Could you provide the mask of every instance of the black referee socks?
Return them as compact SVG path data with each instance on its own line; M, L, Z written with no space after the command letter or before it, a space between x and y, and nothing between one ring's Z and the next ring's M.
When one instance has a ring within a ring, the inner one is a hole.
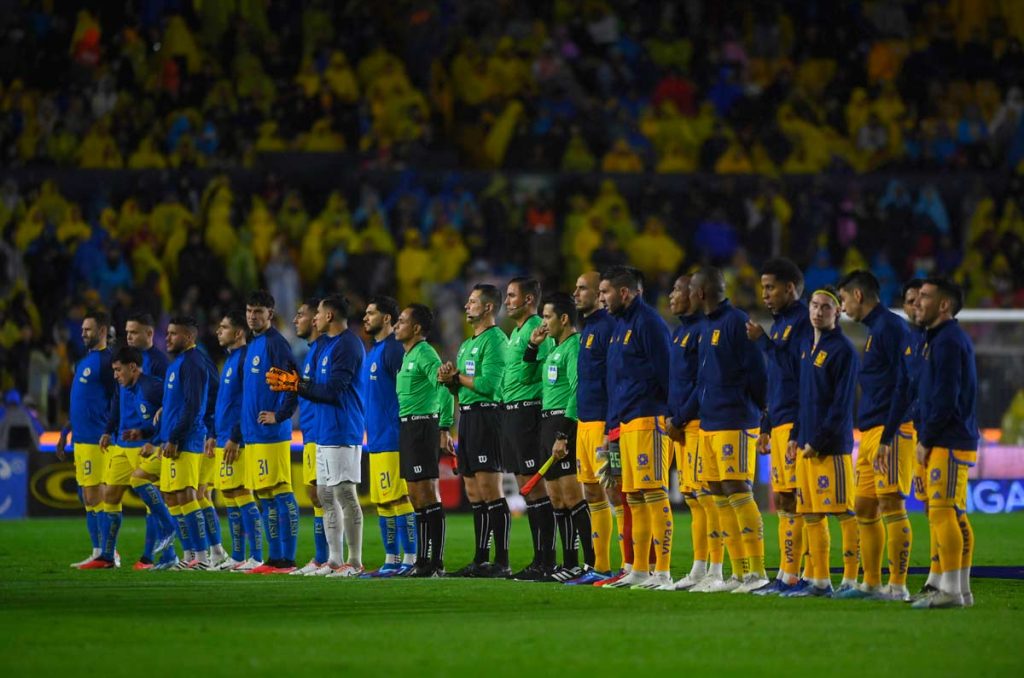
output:
M496 566L509 567L509 539L511 520L509 508L506 500L502 498L486 504L489 515L490 528L494 536L495 555L494 562Z

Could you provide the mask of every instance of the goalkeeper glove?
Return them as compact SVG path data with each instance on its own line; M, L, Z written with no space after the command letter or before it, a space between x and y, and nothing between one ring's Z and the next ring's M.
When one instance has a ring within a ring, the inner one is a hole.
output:
M291 372L272 367L266 372L266 382L271 391L277 392L286 391L297 392L299 379L297 372L291 371Z
M605 459L604 463L600 466L597 472L601 483L605 488L611 488L620 482L622 474L619 440L609 441L607 448L599 449L598 457Z

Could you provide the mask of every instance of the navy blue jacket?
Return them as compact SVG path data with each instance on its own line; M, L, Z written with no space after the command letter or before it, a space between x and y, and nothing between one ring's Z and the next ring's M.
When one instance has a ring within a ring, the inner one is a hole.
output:
M106 433L116 435L115 444L121 447L142 447L145 443L145 439L152 438L155 433L152 418L162 405L163 391L163 383L162 379L142 373L133 386L119 388L117 401L119 406L112 410L107 426ZM142 434L143 440L133 441L124 441L120 434L126 430L139 430Z
M317 415L316 442L322 446L362 446L365 430L361 369L365 354L363 343L351 329L347 329L335 337L322 337L322 345L319 349L318 362L312 381L299 383L299 395L307 400L315 402Z
M746 332L747 314L736 308L726 299L706 317L700 341L698 387L692 394L679 415L681 422L700 418L702 430L713 431L746 429L759 427L765 405L767 382L764 359L756 344L748 339Z
M768 433L771 428L795 422L799 411L799 368L801 348L805 341L812 341L813 333L807 306L802 301L796 301L774 316L770 331L759 338L756 343L764 355L767 363L767 414L762 425L762 432Z
M662 317L638 295L618 318L607 356L608 381L610 389L606 430L641 417L664 416L667 412L670 331Z
M398 451L399 438L399 406L396 385L396 376L401 370L405 353L404 348L392 333L382 341L374 342L362 363L363 402L365 407L365 415L367 438L366 452Z
M969 451L977 450L979 434L976 416L977 388L977 376L974 350L971 342L955 318L927 331L921 354L923 361L918 387L919 426L917 432L920 444L927 448L938 447Z
M141 367L144 374L153 376L163 380L170 361L165 354L154 345L142 352L143 362Z
M680 416L683 408L697 387L700 338L704 321L704 314L700 311L679 318L681 324L673 332L670 354L668 409L674 426L681 427L686 423Z
M583 319L580 340L580 348L577 360L578 385L577 390L577 411L580 422L605 421L608 413L608 378L607 359L609 346L615 330L616 323L607 310L602 308L595 311Z
M203 451L207 430L204 422L206 418L209 374L203 355L193 346L179 354L169 365L163 387L161 426L159 437L160 441L176 443L180 451L200 453Z
M857 426L862 432L878 426L883 426L882 444L889 445L902 422L910 421L910 374L912 357L911 338L905 321L879 303L862 321L869 331L859 374L861 394L857 412Z
M856 349L838 326L832 330L823 332L817 344L806 342L802 348L800 370L800 400L799 417L790 434L790 440L796 440L800 448L809 445L822 455L851 454L853 447L853 415L855 402L858 367Z
M243 346L228 353L219 376L219 386L215 402L215 423L217 446L223 448L229 439L241 440L241 414L243 378L241 373L245 370L247 347Z
M289 344L275 328L271 328L248 343L245 367L241 372L243 379L241 422L241 440L232 439L237 443L255 444L267 444L291 441L291 420L297 404L297 395L293 392L273 392L266 383L266 373L272 366L289 372L296 371L295 361ZM257 417L261 411L274 411L277 424L260 424Z

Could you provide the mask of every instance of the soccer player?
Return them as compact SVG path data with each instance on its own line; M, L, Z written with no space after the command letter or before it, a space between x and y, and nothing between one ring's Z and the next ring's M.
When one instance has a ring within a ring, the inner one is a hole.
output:
M689 590L709 575L721 581L724 550L720 529L717 507L706 483L698 478L700 427L699 419L684 422L679 417L680 411L697 386L699 343L704 317L695 300L691 299L689 286L691 275L682 275L675 280L669 298L670 311L679 318L680 324L673 333L669 359L669 392L668 397L669 415L665 429L673 443L680 490L691 513L691 538L694 554L694 560L690 572L675 584L675 590Z
M622 537L623 521L623 504L620 491L615 488L604 489L597 474L600 463L596 454L603 445L608 402L606 356L616 323L601 303L599 292L600 274L592 271L583 274L577 279L574 296L578 318L583 319L577 365L577 413L579 420L577 425L576 454L579 481L583 484L584 496L590 509L595 556L594 569L569 583L574 584L591 584L607 580L611 575L610 553L612 530L612 505L616 513L622 561L627 562L625 556L625 541Z
M831 597L832 591L829 561L830 537L826 515L849 514L852 502L851 487L853 480L851 456L853 444L853 411L856 394L858 363L854 347L838 326L841 303L833 287L813 291L809 304L811 324L814 330L812 340L804 342L801 353L799 414L790 436L799 449L797 461L797 508L804 516L814 573L808 587L797 586L779 594L785 597Z
M246 302L246 321L254 336L247 346L245 366L240 372L243 377L240 440L233 433L231 439L237 444L244 443L245 468L248 476L246 484L258 497L269 548L269 558L264 564L249 571L255 574L287 573L294 569L298 534L299 511L291 485L291 418L298 402L294 392L276 392L271 390L266 381L266 374L273 368L295 374L295 363L289 344L273 326L275 300L267 291L259 290L250 294Z
M506 578L511 576L508 553L508 538L511 516L501 488L500 419L498 410L506 358L507 338L494 320L502 301L500 291L491 284L476 284L470 292L465 308L467 322L473 327L473 336L464 341L457 354L456 363L446 362L438 370L437 380L458 396L460 415L458 430L457 462L474 515L475 551L473 561L449 576ZM494 563L489 562L490 542L492 535L495 549Z
M244 572L251 571L263 564L263 552L262 521L259 509L247 484L246 456L239 454L239 444L234 441L241 438L241 411L243 391L242 373L246 364L246 337L248 328L244 311L230 311L222 317L217 328L218 343L227 353L219 378L220 382L215 405L216 435L215 461L217 470L216 487L227 507L232 543L232 556L217 569ZM249 557L245 558L246 539L249 547Z
M168 353L174 358L167 369L162 399L159 440L162 444L162 457L160 479L162 493L174 496L170 506L175 506L187 525L183 533L188 542L185 546L194 558L181 564L177 569L207 570L210 566L205 516L199 502L199 475L207 431L206 420L209 375L204 358L196 348L197 322L190 316L175 316L169 323L166 340Z
M142 374L141 367L144 358L137 349L126 346L121 348L112 360L112 367L118 386L117 407L113 409L104 434L100 439L99 446L106 456L107 465L103 504L108 524L101 555L79 569L106 569L114 567L114 552L123 517L121 507L124 492L132 486L150 511L158 529L150 538L147 519L147 535L143 555L133 569L140 570L152 568L154 555L172 544L175 533L175 522L159 494L152 485L152 479L158 479L160 458L152 456L141 459L139 455L145 439L156 433L151 420L162 404L162 379ZM171 560L177 560L172 547Z
M798 583L800 560L804 550L804 518L796 511L796 451L789 446L790 433L798 414L799 402L799 362L803 343L810 340L813 332L807 307L801 300L804 282L802 272L791 260L775 257L765 262L761 269L762 300L773 316L773 323L767 335L757 323L747 321L747 337L756 342L766 359L768 383L768 408L757 444L758 454L770 454L771 480L779 522L778 536L780 563L776 579L754 592L758 595L772 595L787 590Z
M875 598L891 600L907 600L910 596L906 583L912 540L912 533L904 499L910 492L915 460L916 437L912 422L909 363L914 359L910 334L904 321L881 303L879 282L869 271L855 270L844 277L838 285L845 313L852 319L867 326L868 334L858 378L861 393L857 411L857 426L861 431L860 447L856 465L854 496L864 577L862 586L856 584L856 563L852 574L855 582L849 586L840 585L836 598ZM889 580L884 588L881 583L882 549L887 547ZM851 573L844 574L844 584Z
M152 315L146 312L135 311L127 317L125 325L125 340L127 345L137 349L142 353L142 373L156 377L163 380L169 361L162 351L154 345L154 334L155 322Z
M968 468L976 463L979 432L976 419L977 379L974 350L970 340L955 318L963 304L963 293L959 286L941 278L929 278L920 289L916 302L917 320L926 330L918 388L918 461L926 466L929 521L937 542L940 572L939 590L914 602L915 608L937 608L971 606L974 602L970 587L970 571L974 548L974 534L966 513L966 499Z
M691 295L699 302L706 319L700 339L698 385L678 416L680 422L700 418L699 468L698 478L708 484L718 510L722 534L732 565L732 576L723 582L709 576L691 591L716 592L724 591L749 592L768 584L764 563L763 522L752 493L756 459L755 452L766 393L766 372L763 356L746 334L747 314L733 306L725 296L725 281L720 269L705 266L690 278Z
M374 341L362 365L363 400L366 406L367 450L369 454L371 500L377 507L378 521L385 552L385 562L381 568L364 576L384 577L406 574L415 564L417 529L413 507L409 500L407 484L401 475L399 448L399 404L396 388L396 377L401 369L405 353L404 346L394 337L394 325L400 315L397 301L384 295L369 299L363 320L363 328Z
M539 581L566 583L594 571L595 557L590 512L577 476L576 450L577 446L577 364L581 338L576 330L576 309L573 297L564 293L556 292L547 297L543 304L542 324L532 331L523 359L527 363L536 361L542 344L549 339L553 341L543 367L540 443L545 455L553 455L556 461L544 476L546 488L554 508L554 514L562 545L562 564ZM584 565L580 567L577 544L584 554Z
M416 511L417 541L417 556L415 567L405 575L414 578L444 577L445 514L438 490L439 452L454 456L454 449L450 434L453 418L454 400L451 393L437 379L441 361L436 351L426 340L433 325L433 313L423 304L411 304L399 314L394 334L405 350L402 366L396 381L400 417L399 446L402 479L407 483L410 500Z
M62 461L66 458L66 446L71 433L74 446L74 462L77 482L86 511L87 526L92 546L91 556L70 566L76 568L98 558L102 553L103 537L107 532L106 519L102 511L104 459L99 443L108 422L110 407L116 388L111 365L112 353L106 345L110 321L108 315L101 311L89 311L83 319L81 334L87 353L77 364L71 390L70 423L62 430L56 448L57 458Z
M523 361L532 332L543 323L537 312L541 292L540 285L534 278L516 277L508 283L505 302L506 314L517 324L508 339L505 365L500 392L502 397L501 416L501 452L503 469L514 474L520 488L539 470L548 455L542 448L540 438L541 414L541 367L553 342L544 341L533 363ZM513 575L514 580L535 581L550 575L555 567L555 515L545 484L538 483L525 498L534 552L533 560L524 568ZM502 497L498 509L502 516L508 509ZM492 526L497 518L491 515Z
M299 425L303 440L303 450L302 479L313 508L314 556L306 565L293 571L290 575L304 576L310 575L325 565L329 556L323 517L323 510L318 496L316 474L316 404L310 401L299 404ZM308 349L303 361L300 379L308 381L312 380L314 372L317 368L320 333L316 326L315 319L319 304L319 299L311 298L305 300L296 311L293 321L297 336L308 343Z
M630 506L632 517L633 560L631 573L606 587L617 588L632 587L672 591L674 585L670 571L673 519L667 493L672 450L671 441L665 433L668 395L670 333L664 321L642 298L637 272L627 267L615 266L602 274L599 289L602 300L617 322L607 359L610 385L608 427L618 427L622 474L622 491ZM654 574L650 572L650 553L652 542L655 548Z
M204 444L204 452L200 460L200 469L198 499L203 514L208 542L210 547L210 569L219 569L231 559L223 547L219 517L212 500L212 493L215 488L218 472L218 468L215 451L217 446L216 423L216 405L219 382L219 374L215 365L205 350L200 349L199 353L207 373L207 404L204 422L207 432L207 437Z
M274 391L297 391L300 397L316 404L317 476L317 489L324 512L324 523L328 546L328 563L315 571L314 575L347 578L359 576L364 570L362 562L362 538L363 516L357 495L357 487L361 477L361 461L363 437L365 431L362 376L361 368L366 354L362 341L348 326L349 304L343 296L331 295L320 301L315 319L322 343L318 350L318 363L311 380L300 381L297 374L274 369L267 375L267 384ZM349 557L345 560L342 540L343 534Z

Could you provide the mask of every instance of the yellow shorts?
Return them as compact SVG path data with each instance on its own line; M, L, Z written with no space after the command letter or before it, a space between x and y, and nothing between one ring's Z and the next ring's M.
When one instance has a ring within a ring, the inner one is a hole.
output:
M966 505L968 478L968 468L976 463L977 452L935 447L931 449L927 466L927 478L925 486L929 507L955 508L959 512L966 511Z
M154 448L154 453L148 457L141 457L142 447L124 447L123 449L133 470L140 469L145 473L159 479L161 472L161 459L158 448Z
M834 514L851 512L853 505L853 496L850 491L853 480L853 468L851 455L828 455L810 459L804 458L801 453L797 459L797 471L798 483L796 491L798 513L817 513Z
M181 451L177 459L162 458L161 465L160 491L165 492L174 492L183 490L187 488L198 488L202 452Z
M862 432L856 467L855 478L856 496L873 497L884 495L898 494L905 498L910 494L913 474L916 463L916 434L911 423L902 424L894 439L891 453L888 459L879 458L878 452L884 427L878 426Z
M605 421L590 421L586 422L579 422L577 427L576 442L577 476L580 483L592 484L600 482L596 472L601 464L597 458L597 450L604 444Z
M105 456L98 444L75 443L74 448L74 461L77 484L82 487L92 487L102 484L106 463Z
M681 493L698 493L706 490L706 484L699 479L698 470L699 466L700 440L699 421L695 420L687 423L684 433L684 443L673 441L675 463L679 477L679 488Z
M752 428L744 430L700 431L700 460L699 479L703 482L733 480L753 482L756 468L756 443L759 436L759 429Z
M793 492L797 486L796 455L788 455L790 434L794 423L787 423L772 428L770 434L771 483L773 491L777 493Z
M303 466L302 479L304 484L309 485L317 485L316 468L316 448L317 446L315 442L304 443L303 450Z
M201 455L199 475L199 484L204 485L210 488L214 488L217 479L219 467L215 456L208 458L205 453Z
M928 498L926 484L927 486L927 470L926 466L916 461L916 449L915 454L914 473L912 481L913 494L916 499L922 502L926 502Z
M640 417L620 425L620 452L622 467L622 491L627 493L642 490L667 489L672 457L671 439L664 433L665 425L665 417Z
M291 474L290 441L283 441L275 443L264 443L247 444L243 453L246 457L246 469L248 476L247 486L251 489L257 491L268 489L285 483L290 488L292 479Z
M220 491L233 490L245 487L246 473L246 467L244 449L242 454L239 454L234 462L229 464L224 461L224 448L216 447L214 460L216 469L215 488Z
M398 451L388 451L384 452L369 453L370 493L371 501L376 504L384 504L400 499L408 494L407 482L400 475L400 456Z
M131 476L134 469L126 452L126 448L110 445L105 454L105 464L103 476L103 483L108 485L123 486L129 486Z

